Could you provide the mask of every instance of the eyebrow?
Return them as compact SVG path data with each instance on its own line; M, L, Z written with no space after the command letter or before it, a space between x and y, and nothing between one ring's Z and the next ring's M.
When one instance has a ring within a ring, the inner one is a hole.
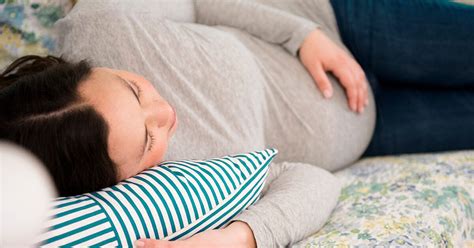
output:
M127 88L131 91L139 103L140 103L138 96L135 91L132 87L130 83L126 80L120 76L118 75L116 75L122 83ZM142 150L143 152L140 158L145 154L146 145L148 142L148 131L145 124L145 137L144 141L142 145Z

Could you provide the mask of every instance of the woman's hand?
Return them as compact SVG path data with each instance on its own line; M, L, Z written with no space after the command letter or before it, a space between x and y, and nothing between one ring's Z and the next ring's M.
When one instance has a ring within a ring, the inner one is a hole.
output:
M330 70L339 80L345 89L347 94L349 106L352 111L362 113L364 109L368 104L368 88L365 75L359 64L343 50L332 41L321 31L318 29L309 34L305 39L299 51L299 56L302 63L310 73L318 87L326 98L330 98L333 93L332 86L325 72Z
M199 233L187 239L183 240L171 241L148 239L141 239L135 242L135 247L154 248L225 248L256 248L256 242L254 238L253 233L249 226L245 222L235 221L223 229L209 230Z

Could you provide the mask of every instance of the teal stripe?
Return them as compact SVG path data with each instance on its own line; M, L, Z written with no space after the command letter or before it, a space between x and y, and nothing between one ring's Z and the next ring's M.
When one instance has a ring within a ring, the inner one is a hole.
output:
M225 187L226 185L227 192L228 194L232 193L230 192L236 188L236 186L234 180L224 167L220 164L213 161L211 161L209 162L220 168L224 173L229 180L232 185L232 189L229 189L228 185L227 184L225 180L224 182ZM237 175L236 178L238 178ZM221 174L220 172L219 174Z
M165 221L163 216L157 203L156 204L156 200L144 186L134 182L130 182L130 183L135 185L141 189L143 193L147 196L152 204L158 215L160 220L160 227L162 227L164 237L160 237L157 230L156 239L164 238L168 235ZM154 222L152 223L155 230L156 230L156 225ZM150 187L153 187L151 184ZM166 207L167 207L166 203L165 206ZM164 200L161 201L164 202Z
M241 155L239 155L235 157L239 157L244 158L247 160L252 164L253 169L257 169L257 167L253 161L253 160L248 157L250 156Z
M244 167L248 173L248 174L252 174L252 171L250 170L248 164L247 166L247 162L246 164L242 159L238 158L237 159L240 163L244 165Z
M108 239L93 245L90 246L93 247L100 247L111 244L112 243L117 240L114 239L116 238L111 238L109 239ZM120 241L119 244L117 247L123 247L120 245Z
M158 238L158 231L156 227L154 218L147 204L137 192L131 188L130 184L131 183L126 180L125 182L129 183L127 184L123 184L124 187L130 192L135 195L137 199L141 202L149 218L154 232L154 236L152 237L147 233L147 238L154 238ZM144 225L146 225L145 222Z
M267 157L270 156L269 150L267 149L263 151L266 155Z
M256 197L254 201L249 204L252 205L260 199L260 194L257 198Z
M168 167L178 170L179 170L183 173L185 173L189 176L193 178L196 182L197 184L200 188L203 193L205 199L206 199L208 206L208 208L211 208L211 204L210 199L207 194L206 192L207 192L199 182L200 182L194 175L187 171L187 169L181 167L186 167L184 166L179 167L177 166L173 165ZM196 194L196 198L199 200L201 208L202 213L205 214L206 212L205 208L203 207L205 206L201 199L201 197L198 192L196 188L194 186L192 182L189 183L191 184L189 184L195 193Z
M160 164L160 167L166 166L171 167L169 166L174 166L179 165L179 162L184 162L187 160L181 160L179 161L174 161L164 162Z
M96 206L97 205L93 202L90 203L92 204L85 205L74 209L70 209L70 210L59 213L54 216L54 218L59 218L70 214L73 213L79 212L79 211Z
M60 204L54 207L57 209L64 207L65 207L79 203L80 202L87 201L90 199L80 199L78 200L69 202Z
M225 216L230 216L222 223L226 223L235 216L239 213L243 211L247 205L255 196L259 192L260 186L259 186L263 180L262 176L255 185L255 187L251 190L242 198L234 205L224 213L223 213L213 221L206 226L201 229L202 230L206 230L208 229L217 222L223 221L223 218L225 218ZM234 209L238 210L233 213ZM219 211L220 212L216 212L216 215L221 212ZM242 202L246 202L243 205ZM235 209L239 206L241 206L237 209Z
M245 157L252 165L254 169L257 169L257 166L254 162L249 156L245 156Z
M130 224L131 224L136 237L140 237L137 226L128 208L123 204L121 200L120 201L114 193L116 192L106 191L107 194L116 201L125 213L129 220ZM123 219L126 219L125 216L119 216Z
M213 167L214 163L210 162L213 164L209 164L209 162L205 163L202 162L202 166L203 165L210 169L221 179L222 183L224 186L226 190L227 194L230 194L230 190L225 179L223 178L222 173L218 171ZM222 196L222 199L226 198L224 197L226 196ZM229 179L231 181L232 181L230 177Z
M244 180L248 179L247 178L247 177L238 164L234 163L230 158L225 158L233 167L237 169L237 170L241 173L237 176L243 179Z
M250 155L254 157L258 162L260 165L261 163L261 162L259 158L253 153L250 153Z
M164 173L160 171L156 170L156 172L162 176L174 189L176 194L177 194L180 199L183 207L185 211L186 217L188 221L186 224L186 225L190 223L191 223L191 218L190 214L189 209L183 196L181 190L179 190L176 184ZM180 220L181 220L180 224L181 224L180 228L184 228L183 220L182 219L181 213L177 208L177 211L176 211ZM171 194L170 196L173 200L175 199L174 195ZM186 188L186 185L181 184L182 188ZM192 200L190 200L191 204L193 204Z
M102 235L104 235L110 232L113 232L112 228L107 228L103 230L89 235L70 243L64 245L65 247L69 247L74 246L92 239L95 238L99 237Z
M126 199L133 208L138 216L139 218L144 231L145 235L146 238L150 238L149 232L145 222L145 220L141 212L138 208L136 204L127 193L121 190L116 186L113 186L112 188L117 191L121 193ZM138 234L137 238L144 238L139 235ZM135 223L135 221L132 217L133 222ZM126 208L125 205L124 208Z
M117 230L110 217L108 213L100 203L94 198L90 196L86 196L89 198L93 201L100 207L102 211L106 216L107 221L109 222L113 230L115 235L116 236L111 239L117 240L117 241L120 247L121 244L121 240L120 242L119 237ZM93 194L88 194L91 195Z
M255 152L258 154L261 156L262 156L263 159L266 159L266 157L263 153L259 151L260 152Z
M242 186L234 196L233 199L235 199L237 195L240 195L243 190L254 181L256 177L260 175L260 180L264 179L265 173L262 173L263 170L269 166L267 165L271 162L272 158L268 159L264 165L260 167L258 171L254 173L250 179L243 185ZM210 218L213 216L209 215L200 222L184 232L169 240L171 241L176 240L186 235L191 232L195 229L197 228ZM215 214L221 211L228 205L234 202L229 200L224 204L219 207L214 214Z
M176 213L180 227L181 228L185 227L184 226L183 219L179 210L177 201L176 200L169 188L165 185L164 184L161 179L157 178L154 174L150 173L150 171L146 171L142 173L145 174L153 178L155 182L159 184L165 191L169 197L174 208L174 212ZM172 216L171 215L169 216L171 224L172 223L174 223L174 220Z
M199 183L200 182L204 182L209 188L214 198L215 203L217 206L218 202L218 198L215 192L214 188L210 183L200 171L193 168L196 165L192 164L187 164L190 162L184 162L187 169L189 169L193 171L197 174L198 174L201 179L201 180L196 181ZM212 203L211 205L209 200L209 209L212 209ZM204 193L210 193L206 190L203 190Z
M166 201L163 197L159 191L155 186L155 185L151 183L148 179L141 177L137 177L136 179L143 181L148 184L160 199L163 204L165 208L166 213L168 214L168 218L170 221L172 232L172 233L176 232L176 227L175 227L173 218L169 207ZM162 225L165 238L168 234L168 230L164 222L163 224L162 222L163 225ZM153 198L151 199L156 201L156 199ZM159 209L161 208L157 208L157 210Z
M236 197L233 198L232 201L228 201L215 212L214 211L213 215L209 215L204 219L200 222L191 228L175 237L169 240L172 241L176 240L186 235L205 223L206 221L222 212L225 207L230 204L235 204L228 211L222 214L215 220L210 224L205 227L201 227L198 232L206 230L211 225L215 224L216 221L218 221L223 218L224 215L227 214L239 205L243 200L247 199L248 195L252 193L257 187L254 187L254 189L248 192L241 200L236 203L235 201ZM255 177L251 177L253 178L249 180L254 182ZM242 205L240 211L242 211L245 205ZM263 177L260 177L259 181L261 181ZM246 186L241 189L245 189L248 185L246 185ZM241 195L240 191L237 195Z
M112 211L115 216L118 220L122 229L122 234L124 234L127 243L126 245L128 246L132 246L132 242L128 234L129 233L127 228L125 224L120 215L115 208L107 199L96 192L90 194L92 195L99 199L107 205ZM117 240L119 240L119 245L124 246L125 246L125 244L122 244L122 240L121 240L119 235L117 235ZM114 225L118 223L110 222Z
M240 175L239 176L245 180L247 179L247 177L240 167L239 164L238 164L234 162L229 158L227 158L225 159L229 162L236 168L240 171ZM249 172L248 174L250 175L253 174ZM248 172L248 169L247 170Z
M230 165L226 160L222 159L217 159L217 161L218 161L225 164L232 172L237 179L238 181L239 186L242 182L241 177L241 175L236 173L237 172L233 169L234 167L235 166L231 163ZM237 169L240 173L240 169L238 168Z
M106 222L108 221L104 218L97 221L70 231L53 237L45 241L44 244L48 244L54 242L68 237L75 234L79 233L83 231L94 227Z
M222 223L218 225L215 229L219 229L220 228L227 223L238 214L245 210L245 206L250 206L259 198L260 194L257 193L261 192L261 190L263 185L262 181L262 177L256 185L254 192L249 198L242 206L243 206L241 210L229 216L226 220L222 221ZM248 202L253 201L250 203Z
M191 203L193 209L194 215L197 219L199 216L199 214L195 203L193 200L192 195L190 191L188 186L190 185L185 182L184 183L181 177L185 177L184 176L181 172L177 171L176 172L172 170L168 167L162 167L163 169L176 176L176 178L181 184L185 190ZM189 222L188 224L192 222L192 221L189 216L188 218ZM197 197L198 199L200 198L198 197Z
M220 174L222 174L217 172L211 167L213 166L206 163L202 163L204 164L200 164L203 171L205 173L214 181L214 184L218 190L221 197L220 200L221 200L225 198L224 192L222 190L217 178L210 172L209 173L209 169L215 172L220 178L223 185L225 185L225 187L227 187L225 181Z
M97 215L103 212L100 210L96 210L96 211L86 214L82 215L77 217L57 224L53 226L52 226L50 230L56 230L58 229L66 226L83 220Z

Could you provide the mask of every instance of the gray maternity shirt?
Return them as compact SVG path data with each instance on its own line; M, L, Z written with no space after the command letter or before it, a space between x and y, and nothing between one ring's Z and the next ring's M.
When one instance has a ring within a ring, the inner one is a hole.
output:
M60 36L58 53L73 61L88 59L95 65L130 71L145 76L177 111L179 126L169 145L165 159L202 159L274 147L280 151L272 165L260 200L233 219L249 223L259 247L282 247L290 245L317 231L327 220L339 197L341 182L330 173L349 164L358 158L368 144L374 125L374 108L368 108L363 116L352 113L347 106L345 94L333 78L334 96L332 100L324 100L311 78L296 56L296 52L307 34L319 26L341 45L328 1L314 0L308 5L302 1L267 1L271 6L255 2L218 0L212 1L196 1L194 14L199 24L175 22L162 17L163 5L175 4L167 0L153 1L140 1L80 0L69 15L57 23Z

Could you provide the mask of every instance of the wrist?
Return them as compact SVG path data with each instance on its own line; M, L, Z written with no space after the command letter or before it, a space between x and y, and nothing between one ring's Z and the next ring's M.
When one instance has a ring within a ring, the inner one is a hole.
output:
M256 241L252 230L249 225L245 222L236 220L238 221L236 221L230 222L232 223L225 228L229 231L232 231L232 235L237 239L237 242L244 245L244 247L254 248L258 247L256 245Z

